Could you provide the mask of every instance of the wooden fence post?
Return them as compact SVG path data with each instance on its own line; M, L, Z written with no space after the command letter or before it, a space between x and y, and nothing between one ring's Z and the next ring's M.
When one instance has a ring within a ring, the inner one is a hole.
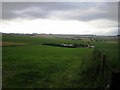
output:
M101 63L100 74L102 75L103 74L106 61L106 55L102 55Z

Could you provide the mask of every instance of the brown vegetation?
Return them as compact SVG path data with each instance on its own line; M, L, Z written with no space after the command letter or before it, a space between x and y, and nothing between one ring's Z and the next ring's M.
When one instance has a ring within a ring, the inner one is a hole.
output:
M24 45L26 43L20 43L8 42L0 42L0 46L7 46L20 45Z

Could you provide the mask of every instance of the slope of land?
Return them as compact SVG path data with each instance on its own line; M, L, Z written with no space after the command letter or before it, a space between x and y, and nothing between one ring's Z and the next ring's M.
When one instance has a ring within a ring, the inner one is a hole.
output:
M62 88L66 87L71 88L80 88L101 87L103 88L109 83L112 70L120 70L119 66L120 64L118 61L118 44L116 43L107 42L98 38L90 41L79 40L60 38L49 38L28 36L18 35L3 35L3 43L6 42L21 43L24 45L9 45L5 46L3 45L2 55L3 59L3 87L6 88L10 88L14 87L17 88L21 87L26 88ZM95 45L95 48L73 48L59 47L42 45L45 43L52 43L61 44L65 43L76 44L84 44ZM106 66L102 68L105 70L101 70L101 60L104 60L103 59L104 54L106 58L105 61L107 62ZM107 65L108 63L109 65L108 67Z

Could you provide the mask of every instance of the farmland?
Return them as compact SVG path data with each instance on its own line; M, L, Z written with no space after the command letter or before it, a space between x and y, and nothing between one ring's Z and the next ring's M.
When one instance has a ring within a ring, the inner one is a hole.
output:
M78 40L62 38L48 37L38 37L18 35L3 35L2 40L3 45L2 48L2 56L3 76L3 88L33 88L88 88L93 87L91 88L96 88L100 87L103 88L107 85L110 80L111 72L114 70L120 70L119 66L120 62L118 62L118 44L116 41L112 40L113 41L104 40L97 38L97 40L95 41L84 40ZM94 48L71 48L52 46L44 45L44 43L54 43L61 44L65 43L78 44L88 44L88 41L90 45L94 45L96 47ZM105 55L110 68L106 67L102 73L102 75L100 69L101 67L99 55L98 54L97 55L95 50L99 50L102 54L100 55Z

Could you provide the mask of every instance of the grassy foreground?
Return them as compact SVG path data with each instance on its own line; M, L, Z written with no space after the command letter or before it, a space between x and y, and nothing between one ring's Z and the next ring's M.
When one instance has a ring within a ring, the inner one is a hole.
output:
M76 72L80 69L81 61L85 56L90 54L93 51L90 49L80 49L62 48L46 46L38 45L40 46L27 46L13 47L9 47L3 48L3 76L4 74L3 81L3 87L44 87L76 87L75 81L76 83L78 78L79 77Z
M54 43L78 43L76 44L83 43L87 43L87 42L75 40L58 39L54 38L38 38L26 36L16 36L12 35L14 36L3 36L3 42L10 42L14 43L13 46L3 46L2 55L3 59L3 88L21 88L19 87L26 88L66 88L64 87L71 88L91 88L89 87L99 88L97 87L103 88L107 85L110 79L110 75L112 71L112 69L115 69L119 70L120 68L119 67L120 63L116 63L118 62L117 44L115 43L97 42L93 42L90 44L94 44L96 48L95 49L99 50L101 53L106 55L107 56L107 60L111 68L106 67L103 73L101 75L100 71L101 65L100 59L98 54L94 54L95 50L90 48L70 48L60 47L48 46L40 45L47 42ZM25 43L27 44L21 45L15 45L16 44L15 43Z

